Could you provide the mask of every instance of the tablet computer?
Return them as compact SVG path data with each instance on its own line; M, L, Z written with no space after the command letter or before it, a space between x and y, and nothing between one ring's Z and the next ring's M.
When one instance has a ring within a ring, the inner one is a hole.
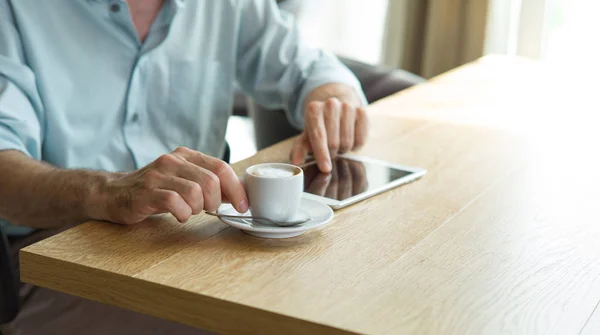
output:
M426 169L411 167L395 164L360 156L340 155L332 160L332 171L328 173L321 173L314 159L301 166L304 173L304 197L320 201L335 209L339 209L401 185L415 180L425 175Z

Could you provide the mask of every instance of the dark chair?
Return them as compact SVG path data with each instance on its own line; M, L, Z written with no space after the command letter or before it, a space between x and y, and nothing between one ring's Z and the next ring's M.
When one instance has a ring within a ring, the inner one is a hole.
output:
M19 308L18 283L18 278L15 265L12 260L11 255L11 251L9 241L2 226L0 226L0 324L4 324L13 320L17 315Z

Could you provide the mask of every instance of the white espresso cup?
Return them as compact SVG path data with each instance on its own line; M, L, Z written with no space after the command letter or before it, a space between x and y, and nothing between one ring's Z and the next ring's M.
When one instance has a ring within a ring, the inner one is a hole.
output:
M266 163L252 166L247 168L244 179L250 207L253 216L260 217L283 222L293 220L300 206L303 191L304 181L303 172L301 168L294 165L279 163Z

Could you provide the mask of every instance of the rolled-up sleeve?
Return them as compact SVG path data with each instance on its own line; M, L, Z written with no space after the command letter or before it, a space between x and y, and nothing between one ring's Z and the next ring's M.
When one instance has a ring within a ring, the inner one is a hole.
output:
M310 47L302 41L297 26L289 14L279 10L274 1L264 0L254 0L250 1L239 1L240 16L239 37L237 55L237 79L242 89L260 104L270 108L285 108L290 123L298 128L304 128L303 103L307 95L316 88L328 83L342 83L354 88L366 105L366 101L359 82L352 72L343 65L335 56L321 50Z
M42 107L41 100L38 94L34 72L25 64L20 36L15 26L10 6L6 0L0 0L0 151L9 150L18 150L35 159L41 159L42 131L41 123Z

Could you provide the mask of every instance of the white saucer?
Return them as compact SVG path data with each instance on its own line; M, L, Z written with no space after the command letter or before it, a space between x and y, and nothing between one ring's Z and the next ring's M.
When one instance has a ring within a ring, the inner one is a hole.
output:
M320 202L310 199L302 198L298 215L297 213L298 218L312 217L312 219L308 222L291 227L283 227L258 223L250 219L242 219L220 218L221 221L231 226L239 229L253 236L264 238L289 238L299 236L312 229L323 226L333 219L334 214L333 210L328 206ZM241 214L236 211L230 204L224 204L216 211L220 214L229 215L251 215L251 211Z

